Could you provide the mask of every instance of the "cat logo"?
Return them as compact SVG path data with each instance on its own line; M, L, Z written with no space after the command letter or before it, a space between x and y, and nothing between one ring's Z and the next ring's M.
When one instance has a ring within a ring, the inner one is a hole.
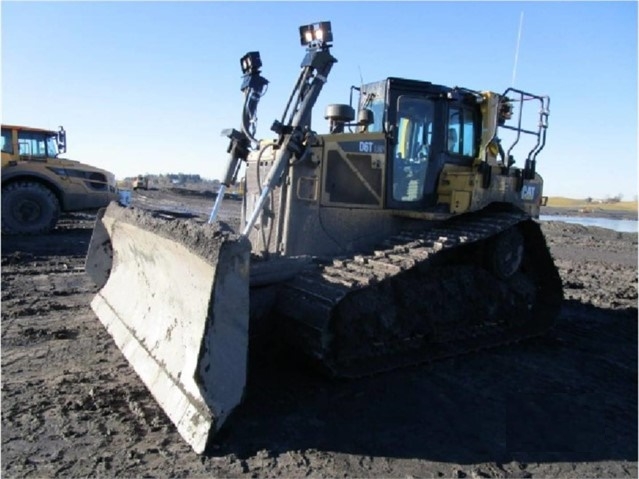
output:
M536 191L537 189L535 185L524 185L521 192L521 199L525 201L532 201L535 199L536 195Z

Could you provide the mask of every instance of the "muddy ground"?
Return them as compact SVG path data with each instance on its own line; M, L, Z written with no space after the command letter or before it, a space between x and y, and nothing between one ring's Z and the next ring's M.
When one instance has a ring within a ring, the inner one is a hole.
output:
M209 477L213 476L304 477L637 477L637 235L552 222L542 225L564 282L565 299L559 321L549 335L517 345L353 381L330 381L305 369L284 353L261 355L251 362L246 399L207 455L195 455L147 392L88 306L96 290L84 272L84 258L95 217L86 213L65 216L56 231L44 237L2 237L2 313L1 336L2 410L2 477ZM134 194L134 204L154 204L207 216L212 199L151 191ZM240 202L226 201L221 218L236 226Z

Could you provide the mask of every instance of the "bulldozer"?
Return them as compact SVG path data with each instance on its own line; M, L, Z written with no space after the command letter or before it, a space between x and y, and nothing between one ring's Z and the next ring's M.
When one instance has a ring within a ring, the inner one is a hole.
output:
M7 125L2 124L1 128L2 138L1 150L2 168L2 234L41 234L49 232L55 228L61 212L70 212L99 209L118 199L118 191L114 175L110 172L84 163L59 157L66 152L67 141L65 128L60 127L58 131L23 126Z
M355 378L516 342L545 333L555 321L563 296L561 280L536 218L544 201L542 177L536 171L537 155L545 145L550 98L511 88L500 94L395 77L351 87L350 104L329 104L324 113L329 132L319 134L312 129L312 110L336 60L331 51L333 37L330 21L300 26L300 42L305 49L299 75L281 118L272 123L273 140L256 139L257 104L268 88L259 52L249 52L241 58L243 103L240 128L223 131L229 140L227 169L208 221L112 204L98 214L86 261L86 271L100 288L90 306L182 436L198 454L203 452L243 399L253 333L264 328L284 341L291 350L331 377ZM218 218L225 189L233 185L244 166L241 228L230 231ZM533 145L521 167L515 166L513 148L526 135ZM540 107L536 129L522 121L523 106L535 103ZM513 144L505 150L498 135L510 130ZM354 107L353 92L360 94Z

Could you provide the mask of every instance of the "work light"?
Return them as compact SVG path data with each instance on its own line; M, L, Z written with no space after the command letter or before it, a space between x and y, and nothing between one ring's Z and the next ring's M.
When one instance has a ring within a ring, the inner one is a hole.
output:
M300 26L299 28L301 45L304 46L315 43L321 44L325 44L333 41L331 26L331 22L322 22Z
M240 61L243 74L247 74L258 73L258 72L262 65L260 55L258 51L249 52L242 57Z

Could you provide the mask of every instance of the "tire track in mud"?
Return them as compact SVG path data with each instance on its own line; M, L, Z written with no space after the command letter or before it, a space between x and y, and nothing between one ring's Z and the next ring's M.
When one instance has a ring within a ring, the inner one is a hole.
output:
M65 378L66 368L77 368L78 363L90 368L92 361L86 359L100 357L94 351L94 333L87 326L93 319L88 305L95 289L84 273L84 256L91 232L90 228L66 228L68 221L62 221L60 227L46 239L34 237L2 237L2 370L14 372L2 376L2 452L4 457L23 457L11 469L3 469L11 475L51 475L70 470L77 461L76 450L78 435L71 433L70 422L64 420L62 404L79 394L77 388L68 386L60 387L60 378Z
M149 395L143 385L136 382L134 374L90 309L89 304L97 289L84 272L84 251L78 251L74 232L67 243L73 244L73 255L41 254L34 239L28 240L28 246L37 246L31 251L4 254L5 250L18 247L10 241L3 241L2 276L2 369L13 373L2 377L2 447L4 472L13 476L35 475L39 476L76 475L79 469L82 475L123 476L132 464L143 467L148 451L141 449L121 458L120 451L127 451L131 444L151 435L159 445L173 426ZM91 236L89 228L80 234L84 238ZM87 454L87 449L95 448L95 453Z
M31 344L49 339L74 339L78 334L78 329L72 326L74 317L85 309L96 289L86 278L83 270L69 273L66 269L60 270L45 268L37 274L24 275L21 270L16 271L11 267L4 267L2 275L2 335L3 347ZM70 319L67 324L60 324L59 317Z
M31 471L46 475L66 474L78 467L84 471L82 475L110 475L117 470L117 454L112 451L126 451L128 445L154 434L159 444L173 426L154 402L142 384L132 381L133 373L86 306L86 310L73 321L78 332L72 340L64 341L50 334L16 347L3 339L3 369L7 367L4 363L14 360L10 367L25 373L3 380L3 404L10 404L3 411L3 457L12 457L12 452L28 457L28 461L18 467L19 475ZM87 456L80 452L89 445L104 453ZM46 315L42 321L52 324L57 322ZM30 395L27 404L22 400L26 394ZM87 327L78 326L81 321L86 321ZM10 434L13 429L20 434Z

